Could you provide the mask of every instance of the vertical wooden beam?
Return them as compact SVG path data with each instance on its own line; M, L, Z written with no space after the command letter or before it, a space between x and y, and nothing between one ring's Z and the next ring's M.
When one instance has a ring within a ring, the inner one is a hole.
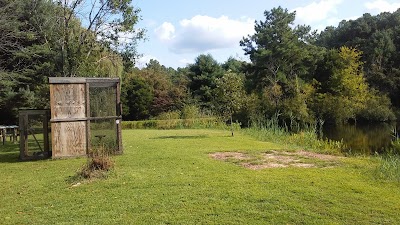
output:
M85 104L86 118L86 153L88 156L91 146L91 135L90 124L91 122L89 118L91 117L90 114L90 85L87 81L85 85L85 90L86 94L85 98L86 106Z
M28 131L27 133L28 125L28 114L24 113L19 115L19 124L20 142L20 159L23 160L28 156Z
M122 140L122 133L121 128L122 124L122 119L118 119L116 120L117 134L117 140L118 150L117 148L118 153L122 154L123 153ZM117 116L121 116L122 114L122 106L120 96L121 92L120 87L120 82L117 82L116 85L116 108Z
M14 144L17 140L18 131L18 127L14 127L13 130L13 142Z
M43 116L43 130L44 146L44 151L47 153L49 153L49 132L48 127L49 117L49 113L47 110Z
M2 134L2 144L5 145L6 139L6 129L7 128L3 127L1 132Z
M56 106L56 104L54 94L54 86L57 84L50 84L50 118L55 118ZM51 146L52 152L52 158L55 158L55 153L57 149L55 148L56 144L56 138L55 134L56 132L55 125L56 127L55 123L52 123L50 124L51 128L51 132L52 148Z

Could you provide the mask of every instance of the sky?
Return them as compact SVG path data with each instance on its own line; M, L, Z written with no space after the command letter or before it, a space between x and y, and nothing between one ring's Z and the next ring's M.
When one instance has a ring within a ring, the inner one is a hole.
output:
M147 40L138 44L138 51L142 56L137 63L137 67L144 67L150 59L156 59L163 65L174 68L183 67L194 62L195 58L201 54L211 54L218 62L223 63L230 57L244 60L248 60L239 44L240 40L245 36L253 34L255 21L265 20L264 11L280 6L287 9L291 12L296 10L296 24L310 25L312 29L321 31L327 26L337 26L341 20L350 20L359 18L365 13L376 15L382 12L393 12L400 8L400 0L245 0L164 0L133 0L133 5L140 8L142 20L137 24L137 28L145 28Z

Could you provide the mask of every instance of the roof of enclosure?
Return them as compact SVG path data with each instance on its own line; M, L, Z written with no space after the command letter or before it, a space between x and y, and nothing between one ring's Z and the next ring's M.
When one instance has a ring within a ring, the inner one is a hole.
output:
M113 86L120 82L120 78L94 78L76 77L49 77L49 83L52 84L85 84L87 83L92 84L99 87L106 87Z

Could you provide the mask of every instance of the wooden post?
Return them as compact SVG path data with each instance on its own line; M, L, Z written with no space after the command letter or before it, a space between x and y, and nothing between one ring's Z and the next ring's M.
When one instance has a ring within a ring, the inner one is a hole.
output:
M86 116L86 153L87 155L90 153L91 143L91 131L90 127L91 121L89 118L91 117L90 113L90 84L86 82L85 89L86 94L85 98L86 106L85 104Z
M4 127L2 127L2 132L1 130L2 136L2 141L3 145L5 145L6 139L6 128Z
M1 134L3 141L3 145L7 144L6 143L6 136L7 132L6 127L3 127L1 130L2 136Z
M15 126L13 129L13 142L14 144L17 140L18 131L17 133L18 130L18 127Z
M43 130L44 146L44 152L49 153L50 153L49 148L49 132L48 127L49 117L49 113L47 110L43 116Z
M25 159L28 155L28 130L27 132L28 126L28 114L24 113L21 113L19 117L19 124L20 142L20 158L21 160Z
M118 153L122 154L123 153L122 140L122 133L121 128L122 124L122 119L121 115L122 115L122 106L120 96L120 82L117 82L116 85L116 108L117 116L121 117L121 120L120 118L116 120L117 134L117 142L118 150L117 148Z

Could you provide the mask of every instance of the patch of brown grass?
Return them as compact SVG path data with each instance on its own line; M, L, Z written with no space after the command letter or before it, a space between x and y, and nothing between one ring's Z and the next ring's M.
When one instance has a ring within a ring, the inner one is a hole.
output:
M102 149L96 149L98 150L92 152L88 157L87 163L82 167L80 171L78 171L78 176L80 176L86 179L99 178L103 178L107 176L107 172L114 168L114 162L113 160L107 152Z
M331 167L334 165L336 165L341 157L329 155L320 154L311 152L303 151L292 152L282 151L268 151L267 153L263 153L256 156L238 152L217 152L208 155L215 159L223 161L229 161L249 169L256 170L272 168L280 168L293 167L306 168Z

